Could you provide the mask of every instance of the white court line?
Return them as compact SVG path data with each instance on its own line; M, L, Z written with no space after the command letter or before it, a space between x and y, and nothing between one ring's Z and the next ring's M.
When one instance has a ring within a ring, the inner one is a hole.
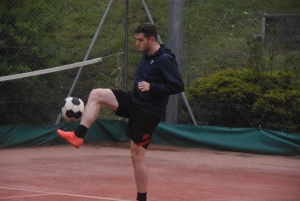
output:
M20 198L31 197L35 197L47 195L53 195L51 194L47 194L49 193L45 194L39 194L31 195L17 196L2 197L0 197L0 201L2 199L9 199Z
M105 197L91 196L82 195L74 194L60 193L50 192L34 190L25 189L17 188L6 187L0 186L0 189L14 190L30 192L38 193L42 193L46 195L60 195L64 196L77 197L86 198L102 200L117 201L129 201L131 200L126 200L110 198ZM0 200L10 198L10 197L3 198L0 197ZM28 197L25 195L23 196L19 196L22 197ZM12 198L17 196L11 196L11 197ZM38 196L40 195L35 195Z

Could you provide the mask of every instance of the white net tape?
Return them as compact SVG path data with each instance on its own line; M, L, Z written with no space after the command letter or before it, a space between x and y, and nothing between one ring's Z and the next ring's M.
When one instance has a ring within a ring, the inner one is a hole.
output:
M5 81L17 79L22 78L29 77L37 75L45 74L69 69L79 67L96 63L101 62L102 62L102 58L95 58L97 59L88 60L76 63L65 65L60 66L46 69L34 71L18 74L11 75L7 76L0 77L0 82Z

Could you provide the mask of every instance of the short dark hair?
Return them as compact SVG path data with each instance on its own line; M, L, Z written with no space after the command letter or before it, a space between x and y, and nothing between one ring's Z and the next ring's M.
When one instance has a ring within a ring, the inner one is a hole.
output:
M156 25L155 25L151 23L143 23L137 27L135 31L135 34L139 33L143 33L146 38L149 39L152 37L154 37L156 41L157 39L157 34L158 36Z

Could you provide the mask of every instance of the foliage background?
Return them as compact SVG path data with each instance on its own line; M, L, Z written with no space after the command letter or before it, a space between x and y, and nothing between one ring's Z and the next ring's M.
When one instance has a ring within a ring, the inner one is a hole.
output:
M259 127L300 134L299 78L300 68L299 45L294 48L273 42L267 45L257 42L256 38L262 31L262 17L266 14L300 14L300 2L296 0L259 0L247 1L225 0L186 0L184 10L184 68L183 75L186 86L186 94L198 124L203 125L238 127ZM53 67L82 61L88 49L109 2L108 0L91 0L87 1L73 0L60 1L56 0L1 0L0 5L0 76L3 76ZM12 81L0 82L0 125L18 124L27 125L42 125L55 124L62 101L67 95L79 69L65 71ZM85 67L72 95L80 97L85 103L91 89L98 87L124 88L124 52L125 0L115 0L88 59L100 57L104 58L102 63ZM129 0L129 31L127 84L130 89L135 69L141 55L136 50L133 32L135 27L142 22L149 21L140 0ZM157 26L163 42L168 43L168 0L145 0L148 8ZM192 123L184 105L181 109L180 123ZM99 118L110 119L117 119L110 110L104 109ZM117 73L121 73L121 82L116 86Z

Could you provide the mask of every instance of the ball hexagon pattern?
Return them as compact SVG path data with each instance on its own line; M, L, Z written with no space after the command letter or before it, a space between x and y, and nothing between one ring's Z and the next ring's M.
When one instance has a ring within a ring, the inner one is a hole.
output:
M81 119L84 111L84 103L80 98L74 97L67 97L64 101L61 108L61 112L62 116L66 121L73 122L77 121Z

